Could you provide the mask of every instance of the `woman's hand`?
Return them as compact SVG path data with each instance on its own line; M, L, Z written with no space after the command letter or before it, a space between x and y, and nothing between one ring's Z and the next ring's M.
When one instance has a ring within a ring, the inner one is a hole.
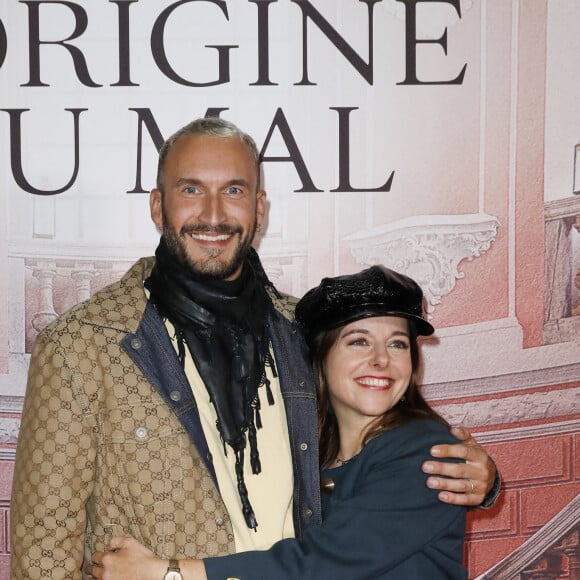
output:
M467 429L463 427L452 428L452 433L463 442L457 444L449 445L437 445L431 449L431 454L438 458L455 458L464 459L466 463L455 463L432 461L428 461L423 464L423 471L431 475L426 482L429 488L441 490L438 497L442 502L473 507L480 506L488 492L492 489L497 471L495 465L485 450L477 442Z
M156 557L153 552L131 537L113 537L106 548L106 552L93 552L91 564L85 564L85 572L95 578L102 580L159 580L163 578L167 570L169 562Z

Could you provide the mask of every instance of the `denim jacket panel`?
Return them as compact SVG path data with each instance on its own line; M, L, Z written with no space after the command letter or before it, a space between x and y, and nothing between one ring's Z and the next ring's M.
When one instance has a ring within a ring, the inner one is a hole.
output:
M187 378L173 346L164 322L150 301L148 300L141 323L134 334L128 334L121 342L122 347L160 394L179 419L198 451L215 484L219 488L209 449L202 428L196 403Z
M318 448L317 417L317 402L315 382L308 355L307 347L297 324L287 320L275 310L271 319L271 337L285 405L294 469L294 523L296 537L301 538L309 525L321 525L320 481Z

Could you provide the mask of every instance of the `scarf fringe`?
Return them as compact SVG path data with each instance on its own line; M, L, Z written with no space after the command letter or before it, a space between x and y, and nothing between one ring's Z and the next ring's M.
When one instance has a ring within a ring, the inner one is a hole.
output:
M182 368L185 368L185 358L186 356L184 335L182 331L176 331L176 337L178 348L178 357L181 364Z
M275 361L271 354L270 349L268 345L265 351L264 356L264 369L263 380L259 386L265 385L266 389L268 403L272 407L275 403L272 391L271 392L270 381L267 377L266 372L266 367L270 368L273 376L276 378L278 377Z
M257 447L257 443L256 428L252 426L249 427L248 437L250 445L250 463L252 470L252 474L259 474L261 471L261 464Z
M256 395L255 399L252 401L251 406L253 408L254 412L255 424L257 429L261 429L262 427L261 415L260 411L261 409L261 405L260 400L258 395Z
M257 531L258 524L248 495L248 491L244 481L243 474L244 452L242 449L236 451L236 457L235 468L237 480L238 493L240 497L242 505L242 511L246 523L249 528Z

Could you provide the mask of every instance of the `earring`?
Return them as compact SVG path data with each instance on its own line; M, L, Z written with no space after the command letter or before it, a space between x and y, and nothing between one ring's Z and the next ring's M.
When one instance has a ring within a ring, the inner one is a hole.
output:
M256 230L258 233L261 232L262 228L261 223L259 224L257 224Z
M404 403L406 400L406 395L404 394L401 398L399 402L402 403Z

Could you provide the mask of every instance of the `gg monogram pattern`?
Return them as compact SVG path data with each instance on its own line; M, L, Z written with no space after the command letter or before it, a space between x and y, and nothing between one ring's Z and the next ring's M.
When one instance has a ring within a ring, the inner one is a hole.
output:
M55 321L39 335L32 355L17 452L11 506L12 549L11 576L14 580L48 578L55 580L82 578L82 563L96 549L102 550L112 535L131 535L155 551L160 557L199 558L234 552L233 534L228 516L219 494L195 447L179 421L163 399L120 346L120 341L139 326L146 304L143 282L153 265L153 258L145 258L134 265L121 281L102 290Z

